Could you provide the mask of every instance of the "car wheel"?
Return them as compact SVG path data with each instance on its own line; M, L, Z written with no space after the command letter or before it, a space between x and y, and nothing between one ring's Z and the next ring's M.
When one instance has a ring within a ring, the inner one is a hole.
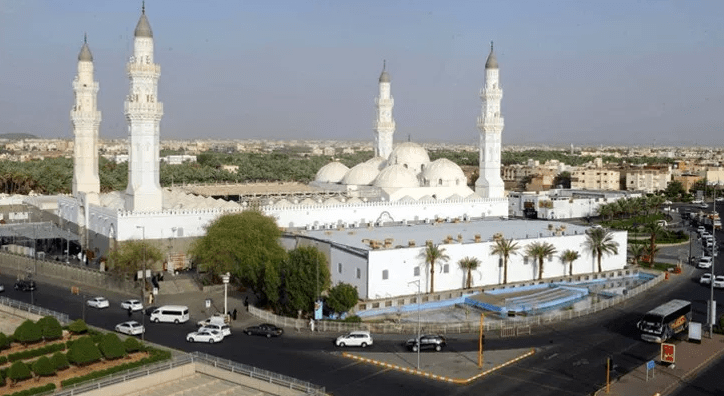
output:
M177 319L175 319L174 322L175 324L179 324L179 320Z
M414 345L412 347L412 351L415 352L419 351L418 350L418 346Z
M194 342L195 343L196 342L195 338L192 337L190 338L189 339L190 342Z
M187 338L187 342L193 342L192 338L188 337L190 338Z
M362 348L366 348L367 347L367 343L366 342L362 342L361 345Z
M210 338L208 342L211 344L215 343L214 342L214 339Z
M155 323L159 323L159 318L155 318L154 321ZM175 322L178 323L178 321Z
M271 338L271 334L269 333L267 333L266 336L266 338Z
M442 348L441 345L436 345L435 347L435 351L440 352Z
M248 336L252 335L251 331L246 331L246 333Z
M340 342L338 345L338 346L343 347L345 347L346 346L344 342Z

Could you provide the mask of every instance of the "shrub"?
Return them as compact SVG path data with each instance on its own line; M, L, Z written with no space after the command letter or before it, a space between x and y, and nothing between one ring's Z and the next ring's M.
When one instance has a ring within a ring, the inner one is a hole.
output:
M346 283L340 283L330 289L327 299L327 305L336 312L348 312L358 301L358 292L356 287Z
M18 362L13 363L9 369L7 374L10 379L17 382L22 380L27 379L32 377L31 371L26 364L20 361L16 361Z
M135 338L133 337L129 337L124 340L124 346L127 353L131 353L136 352L142 349L143 347L142 343Z
M102 340L104 336L104 333L99 332L92 329L89 329L88 334L91 338L95 344L99 344Z
M351 316L347 316L343 321L344 322L357 323L361 323L362 321L362 320L359 316L355 315L349 315Z
M37 394L46 393L52 391L56 389L55 383L50 383L43 386L28 389L10 394L9 396L29 396Z
M101 353L97 346L92 341L91 337L86 336L78 339L70 346L67 356L69 362L81 366L95 362L101 359Z
M62 337L62 328L60 324L56 318L52 316L47 316L40 319L37 323L41 328L42 337L46 340L51 340L58 339Z
M2 371L0 371L0 386L4 386L5 384L5 377Z
M163 350L152 349L148 350L151 355L136 362L132 362L123 364L103 370L99 370L80 377L70 378L61 382L61 387L67 387L71 385L92 380L113 374L119 372L128 370L171 358L171 352Z
M4 333L0 332L0 350L7 348L10 344L10 340L8 338Z
M56 352L51 358L51 362L53 365L56 371L65 369L69 367L69 363L65 353L60 352Z
M19 360L27 359L44 355L65 349L65 343L55 343L57 344L52 344L42 347L23 351L11 354L6 357L11 362Z
M46 356L43 356L38 359L32 364L32 370L36 375L43 376L50 376L55 374L55 368L50 359Z
M76 334L80 334L84 333L88 331L88 328L85 322L81 319L78 319L68 325L68 330L72 333Z
M16 328L14 335L15 339L19 342L25 344L39 341L42 339L42 335L41 328L37 324L30 320L25 320L21 325Z
M8 362L8 358L5 356L0 356L0 365L2 365Z
M102 353L105 358L111 360L120 358L126 356L126 351L125 347L123 343L116 334L112 333L106 333L103 337L98 346Z

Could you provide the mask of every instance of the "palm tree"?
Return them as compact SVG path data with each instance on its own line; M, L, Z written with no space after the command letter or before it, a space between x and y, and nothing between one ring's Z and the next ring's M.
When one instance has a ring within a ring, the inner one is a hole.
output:
M647 250L648 254L649 252L650 264L653 266L655 254L660 250L656 248L656 239L659 234L663 233L664 229L658 222L653 221L645 225L645 231L650 234L650 244Z
M631 254L634 261L634 264L638 265L639 261L644 254L645 252L645 246L641 244L635 243L637 244L629 244L628 247L629 253Z
M467 273L466 288L472 288L472 271L476 270L480 265L480 260L474 257L468 257L463 258L459 260L458 265Z
M421 255L424 259L426 264L430 266L430 293L434 293L434 285L435 263L447 261L450 257L445 254L445 249L431 243L428 243L425 248Z
M491 254L495 255L499 255L503 260L504 269L504 273L503 284L507 284L508 260L511 254L516 254L520 247L519 247L517 242L514 242L512 238L507 240L503 238L499 238L501 239L496 240L496 244L491 247Z
M561 260L562 260L564 264L569 262L569 276L573 275L572 269L572 265L574 261L581 257L580 256L579 252L572 250L569 249L562 252L561 256Z
M618 242L614 241L612 233L602 228L594 228L587 231L587 236L584 245L591 253L596 255L598 266L598 272L602 272L601 258L603 254L618 254Z
M551 257L557 252L556 248L550 243L546 242L534 242L527 246L525 251L526 255L530 256L538 261L539 271L538 276L538 280L541 280L542 278L544 267L544 259Z

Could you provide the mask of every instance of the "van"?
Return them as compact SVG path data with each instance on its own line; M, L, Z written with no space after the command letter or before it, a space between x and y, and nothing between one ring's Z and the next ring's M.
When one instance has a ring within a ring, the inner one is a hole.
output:
M176 323L186 323L189 319L189 310L187 306L173 305L168 305L160 307L151 313L150 318L151 321L157 323L161 322Z

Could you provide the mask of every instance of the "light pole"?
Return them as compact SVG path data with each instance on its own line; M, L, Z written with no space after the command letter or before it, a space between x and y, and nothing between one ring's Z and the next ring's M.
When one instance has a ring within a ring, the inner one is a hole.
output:
M714 322L716 318L716 302L714 298L715 263L716 261L716 233L715 218L712 214L712 253L711 251L712 256L710 294L710 310L709 314L710 318L709 323L709 332L710 338L713 338L713 328ZM713 211L716 215L716 199L713 202Z
M145 234L145 226L136 226L136 228L142 229L143 253L143 266L142 279L141 302L142 306L145 302L146 275L146 257ZM142 341L144 341L145 329L145 312L142 310L141 314L142 318L142 325L143 331L141 334Z
M416 298L417 304L418 321L417 332L417 340L416 338L417 346L417 370L420 370L420 351L421 347L420 334L421 330L420 311L420 303L421 305L420 296L420 280L419 279L412 281L408 282L408 285L412 284L416 284L418 289Z
M224 317L227 317L228 311L228 306L227 293L228 285L230 278L230 274L228 271L227 273L222 275L222 279L224 286Z

